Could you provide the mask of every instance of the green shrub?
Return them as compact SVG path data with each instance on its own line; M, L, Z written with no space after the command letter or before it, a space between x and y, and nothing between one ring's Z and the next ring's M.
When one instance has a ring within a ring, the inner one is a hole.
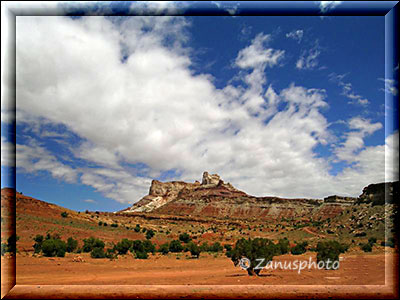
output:
M259 265L259 261L256 259L264 259L264 263L263 267L269 262L271 261L276 252L276 248L274 244L270 240L262 238L256 238L252 240L251 237L247 240L243 238L236 242L235 247L232 249L230 257L236 267L242 258L246 258L250 261L250 265L248 266L247 271L250 276L254 275L258 275L261 269L255 267Z
M331 268L332 268L332 265L328 265L328 260L332 262L339 261L339 256L341 253L345 253L348 249L348 245L339 243L340 242L334 241L322 241L317 244L317 262L323 261L326 269Z
M191 255L197 258L199 258L201 252L199 246L196 244L192 242L189 242L188 245L188 250L190 251Z
M372 245L370 243L365 243L367 244L363 244L361 247L361 249L365 252L372 252Z
M1 256L4 256L7 251L7 244L5 243L1 243Z
M104 253L104 248L103 248L96 247L91 250L90 254L92 258L105 258L106 256L105 251Z
M376 243L377 241L378 240L374 237L370 237L368 240L368 243L372 245Z
M134 229L134 231L138 233L138 231L139 233L141 229L139 224L138 223Z
M190 234L184 233L183 233L179 235L179 240L185 243L187 243L191 241L191 239L189 235Z
M132 241L131 241L127 239L122 239L121 241L117 243L115 247L116 251L118 251L118 254L125 255L132 246Z
M139 259L146 259L148 258L148 254L147 253L143 251L144 252L136 251L135 254L136 258Z
M71 237L69 237L67 241L67 246L66 251L70 253L74 251L76 248L77 250L78 243L79 242Z
M357 233L353 236L358 237L362 237L366 236L366 232L360 232L358 233Z
M10 252L11 253L16 254L16 243L19 239L19 237L15 234L13 234L7 239L7 243L6 252Z
M67 246L65 242L59 239L51 239L53 238L45 240L42 244L42 251L44 256L51 257L57 256L60 257L64 257L65 255L66 250Z
M179 240L174 240L172 241L171 242L169 246L169 251L175 253L182 252L184 248L183 247Z
M158 251L159 252L160 252L164 255L168 254L169 252L169 244L167 243L163 243L165 244L160 245Z
M308 244L307 242L303 242L303 243L296 244L295 246L291 248L291 254L294 255L300 255L306 252L307 250L306 248Z
M232 250L232 245L228 244L226 244L223 246L224 248L227 252Z
M99 221L98 226L102 226L103 224L103 222L101 221Z
M148 230L146 228L142 228L142 232L144 233Z
M42 244L44 239L43 235L39 235L39 234L34 238L33 239L35 242L34 246L33 244L34 252L35 253L40 253L42 250Z
M277 255L285 254L289 252L290 247L289 244L289 240L286 238L282 239L279 239L277 246Z
M151 229L147 231L146 234L146 239L150 240L155 234L153 230L152 231Z
M91 237L87 239L85 239L83 240L84 244L82 248L82 251L85 252L90 252L95 248L104 248L105 245L104 242L97 238Z
M145 250L144 251L144 246L141 240L136 240L132 242L132 245L130 250L132 253L137 252L144 252Z
M212 244L209 248L209 252L221 252L223 251L223 247L222 246L219 242L216 242Z
M114 223L110 225L112 226L111 227L115 228L118 227L118 224Z
M210 248L209 244L207 242L203 242L200 246L200 251L203 252L208 252Z
M61 213L61 215L63 218L67 218L68 217L68 213L64 211L64 212Z
M103 226L107 227L105 226L107 226L109 225L105 222L104 221Z
M142 242L144 250L147 253L153 253L154 255L155 249L155 245L149 240L145 240Z

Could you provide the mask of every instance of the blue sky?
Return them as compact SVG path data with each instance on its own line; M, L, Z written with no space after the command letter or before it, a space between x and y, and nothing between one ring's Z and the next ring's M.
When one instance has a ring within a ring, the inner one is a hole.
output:
M334 194L358 196L364 186L373 183L399 179L393 174L399 170L389 162L398 154L398 126L385 133L385 119L399 112L385 97L392 99L398 95L396 78L385 78L385 18L380 16L342 17L301 16L271 17L260 16L114 17L16 17L17 71L16 182L17 190L40 199L78 210L86 209L115 211L129 206L147 193L151 180L200 180L203 171L217 173L225 180L250 194L319 198ZM2 187L10 185L5 174L14 168L4 149L11 149L13 126L6 120L2 104ZM340 3L318 8L329 11L340 8Z

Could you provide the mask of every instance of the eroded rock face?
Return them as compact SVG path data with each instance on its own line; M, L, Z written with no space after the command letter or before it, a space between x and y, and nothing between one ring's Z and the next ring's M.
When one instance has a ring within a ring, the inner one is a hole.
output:
M219 175L215 174L210 175L208 172L204 172L203 174L202 181L201 185L218 185L220 181L221 180Z
M371 184L364 188L362 193L359 197L359 202L364 203L371 203L374 205L382 205L386 203L393 203L393 200L399 198L399 181L394 182L390 182L374 184Z
M234 188L230 183L226 183L216 174L211 175L207 172L203 172L202 182L187 183L181 181L161 182L153 179L148 195L123 212L151 212L159 214L185 216L209 217L223 219L235 218L241 219L279 220L283 218L302 218L309 219L313 217L322 219L331 218L339 214L349 206L354 205L356 198L337 196L328 197L324 199L288 199L276 197L254 197ZM371 201L377 197L382 198L387 190L391 196L398 195L398 189L395 184L372 185L364 189L363 196Z

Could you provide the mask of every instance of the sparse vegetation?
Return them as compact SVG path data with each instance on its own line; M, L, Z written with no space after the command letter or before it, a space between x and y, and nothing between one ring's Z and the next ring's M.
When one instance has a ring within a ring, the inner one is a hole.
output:
M317 262L323 261L326 269L327 267L328 269L328 263L327 265L328 260L332 262L337 261L339 261L339 256L341 253L345 253L348 249L349 246L332 240L333 241L327 241L319 242L316 249L317 251Z
M183 233L179 235L179 240L185 243L189 243L191 240L191 238L188 233Z
M304 243L298 243L293 247L291 249L291 254L294 255L300 255L306 252L307 250L308 243L306 242L302 242Z
M188 245L188 249L190 252L193 258L194 257L199 258L201 252L200 247L196 244L192 242L189 242Z
M262 238L258 238L252 239L250 238L247 240L243 238L236 242L234 249L233 248L230 254L230 257L236 267L239 263L240 259L246 258L250 261L250 265L248 266L247 271L250 276L259 275L261 269L254 269L258 264L257 259L262 258L264 259L265 266L268 262L272 260L276 252L276 246L270 240Z
M67 218L68 217L68 213L65 211L61 213L61 215L63 218Z
M104 248L105 245L103 241L97 238L91 237L87 239L85 239L83 240L84 244L82 248L82 251L85 252L90 252L95 248Z
M71 237L69 238L68 238L67 242L67 246L66 251L70 253L76 250L78 246L78 241L74 239Z
M155 234L153 230L149 229L151 230L147 230L146 235L146 239L150 240Z
M172 241L171 242L169 246L169 251L175 253L182 252L184 248L183 247L179 240L174 240Z

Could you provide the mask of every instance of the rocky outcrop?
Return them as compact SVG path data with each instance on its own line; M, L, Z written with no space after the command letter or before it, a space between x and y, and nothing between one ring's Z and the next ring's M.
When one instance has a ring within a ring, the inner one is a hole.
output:
M219 175L218 174L214 174L210 175L208 172L204 172L203 174L202 183L200 184L204 185L208 185L207 186L211 185L215 185L215 186L219 184L220 180L221 180Z
M357 202L364 203L372 203L372 205L382 205L386 203L393 203L393 199L399 199L399 181L394 182L389 182L385 183L371 184L364 188L362 193L359 197L359 201Z
M165 215L197 217L207 217L219 219L243 219L278 220L291 218L311 220L312 219L323 219L335 217L350 206L356 202L357 198L337 196L331 196L324 199L288 199L276 197L254 197L234 188L230 183L226 183L216 174L211 175L204 171L201 184L197 181L193 183L186 183L181 181L163 182L153 180L148 195L144 197L137 203L122 212L126 213L143 212L150 212L154 214ZM371 189L364 189L368 195Z
M355 197L349 197L334 195L333 195L325 198L324 197L324 202L327 203L334 203L344 205L353 205L355 202L356 204L357 198Z

